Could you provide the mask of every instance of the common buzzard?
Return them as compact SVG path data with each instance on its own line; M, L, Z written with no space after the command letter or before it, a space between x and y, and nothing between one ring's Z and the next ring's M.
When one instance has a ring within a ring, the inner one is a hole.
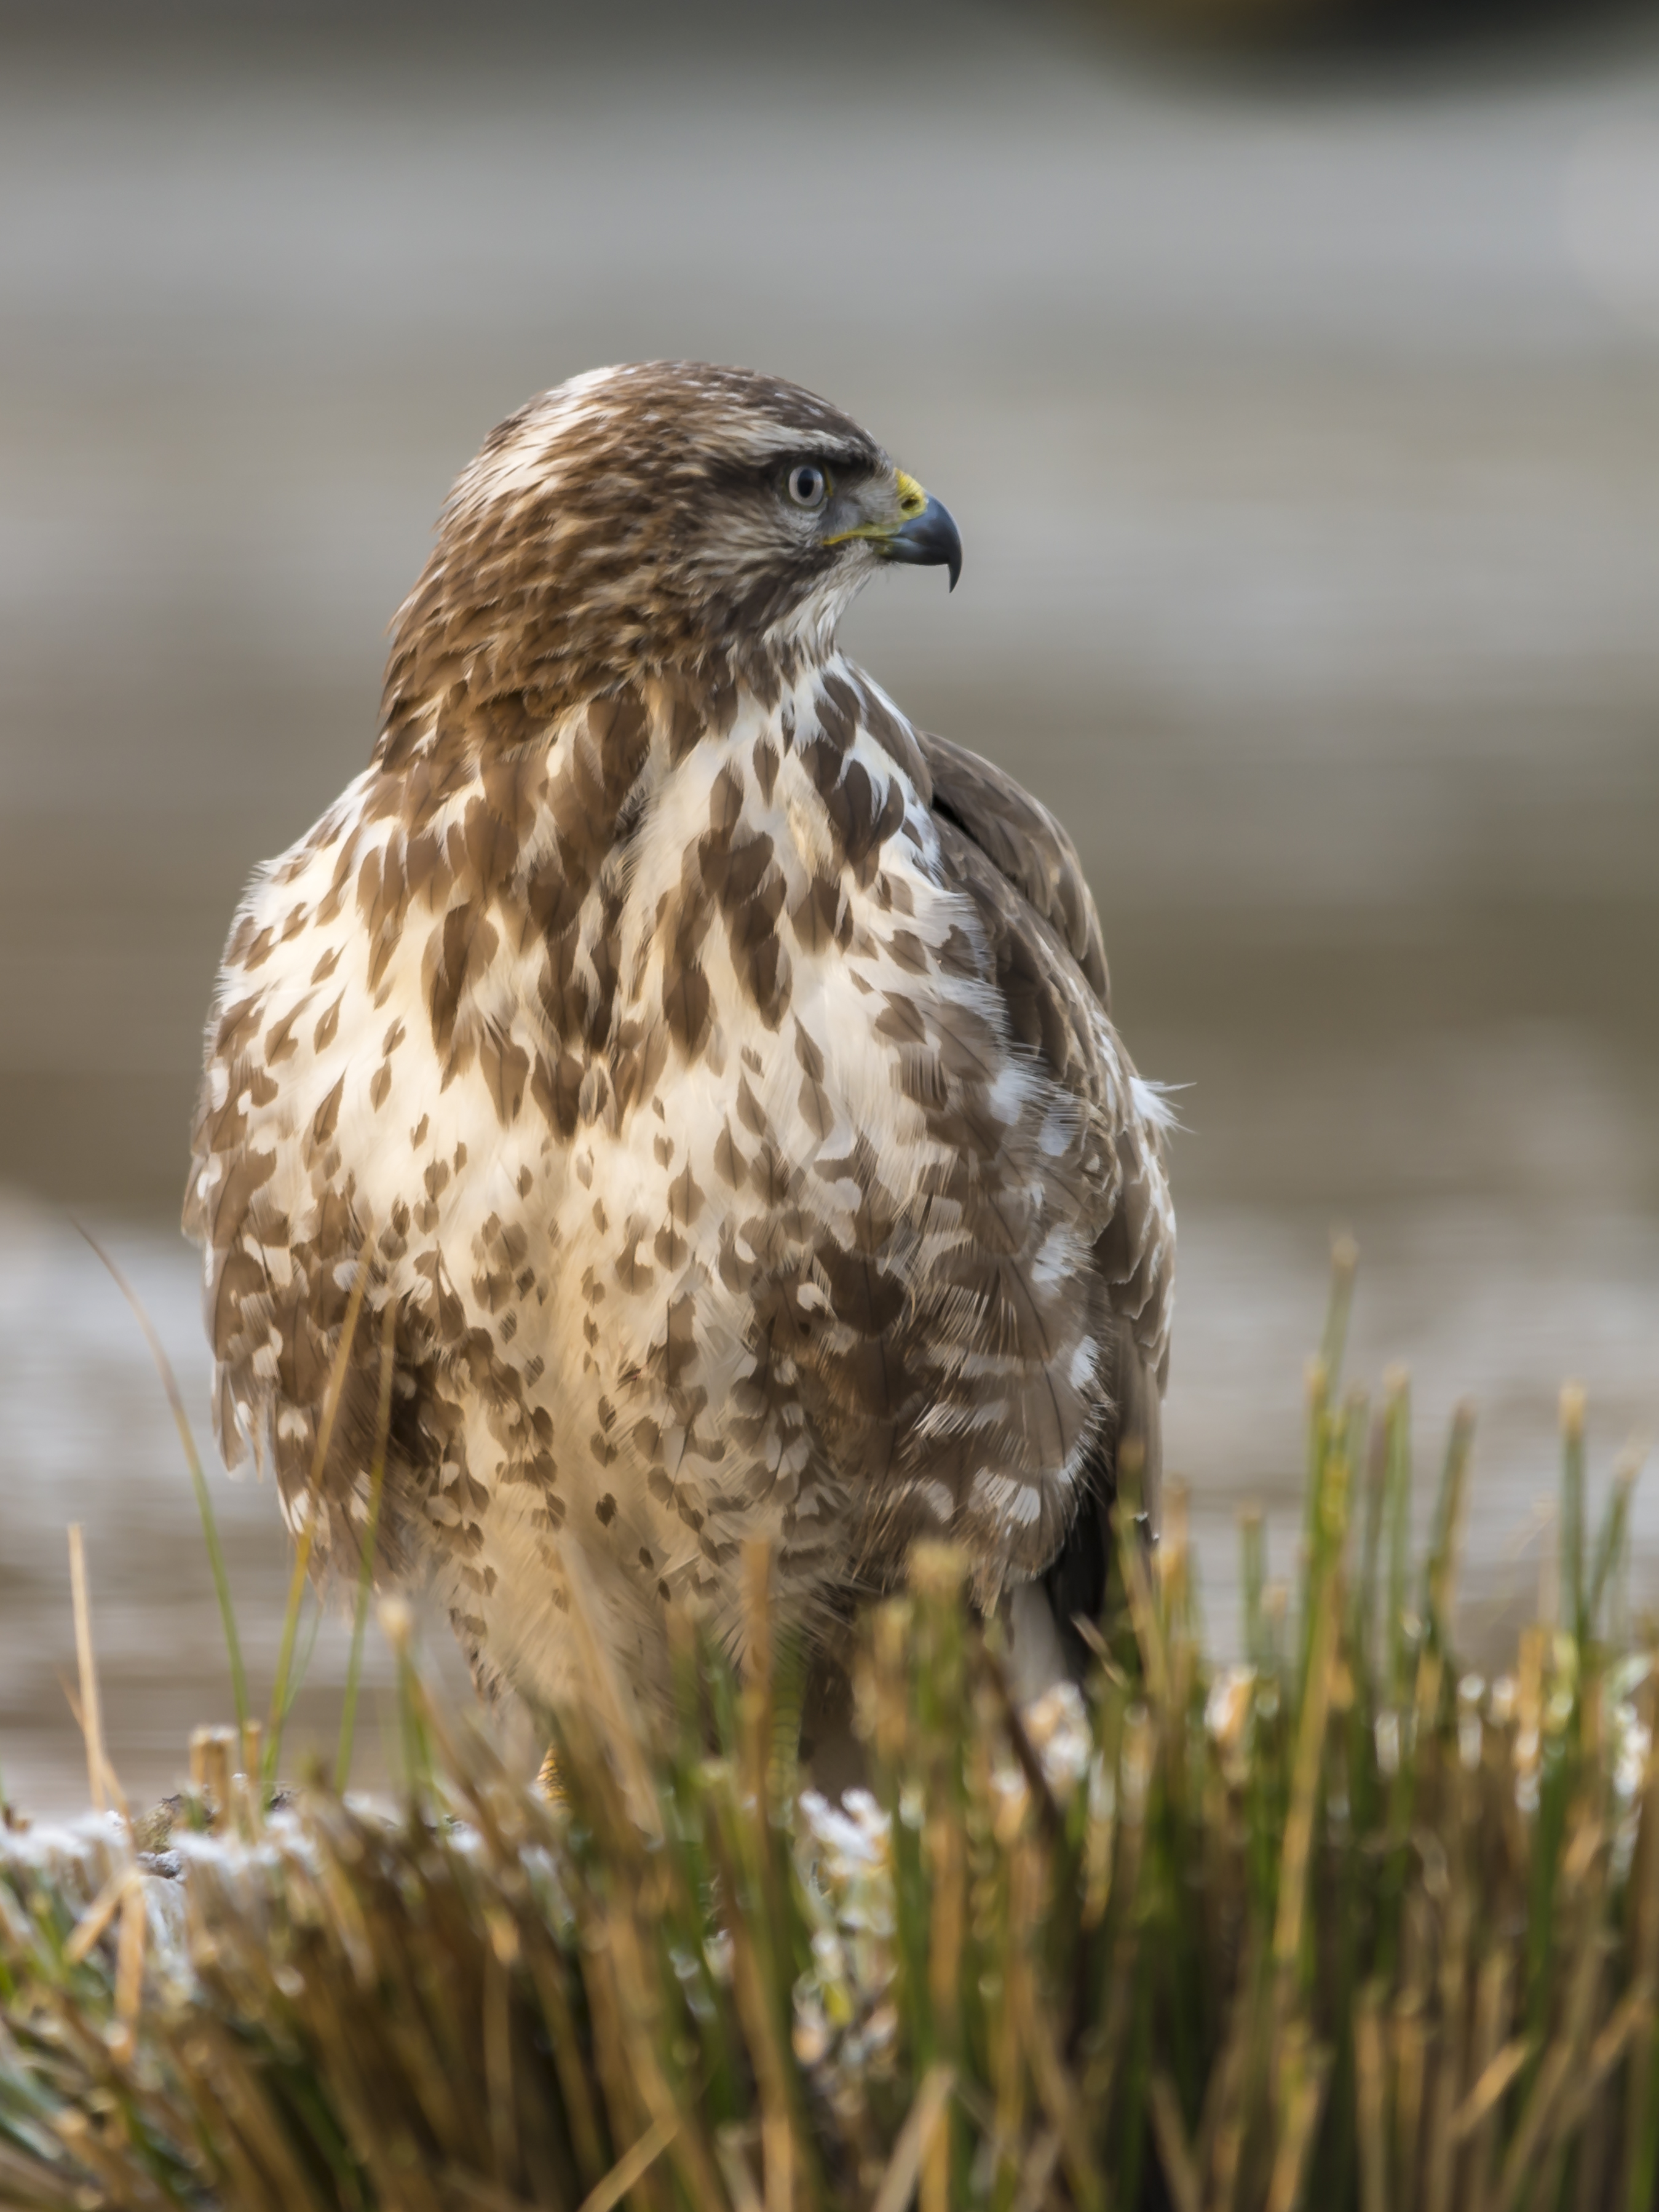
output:
M1041 1589L1062 1622L1099 1595L1103 1516L1123 1437L1136 1433L1155 1480L1175 1251L1156 1092L1138 1079L1109 1018L1107 969L1095 905L1065 830L1004 771L913 724L836 645L842 611L879 568L961 562L951 516L846 416L799 387L737 369L660 362L589 373L536 398L495 430L447 501L432 558L398 615L373 759L307 836L258 872L234 920L211 1013L185 1223L203 1246L221 1449L272 1464L290 1528L312 1524L316 1566L356 1570L376 1449L382 1318L393 1308L395 1368L378 1573L436 1585L483 1687L550 1702L580 1683L571 1584L633 1692L649 1701L665 1684L667 1607L691 1597L738 1642L742 1545L769 1540L779 1618L820 1632L900 1574L913 1540L948 1535L967 1550L980 1604L1007 1603L1030 1661L1054 1664L1054 1632L1029 1626ZM364 1270L363 1310L319 1475L313 1465L342 1325Z

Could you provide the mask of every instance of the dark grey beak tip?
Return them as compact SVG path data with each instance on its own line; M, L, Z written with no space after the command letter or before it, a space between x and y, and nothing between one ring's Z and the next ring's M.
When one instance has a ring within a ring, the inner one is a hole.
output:
M913 565L942 565L947 568L950 589L953 592L961 574L963 551L959 532L948 509L938 500L930 496L923 510L881 542L887 558Z

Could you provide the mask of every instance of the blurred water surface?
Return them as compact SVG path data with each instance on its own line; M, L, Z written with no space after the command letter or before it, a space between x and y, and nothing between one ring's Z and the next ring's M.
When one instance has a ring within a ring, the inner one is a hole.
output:
M921 5L839 14L833 41L792 15L561 17L286 33L220 15L0 33L0 1171L18 1197L0 1213L0 1766L36 1802L75 1791L76 1747L54 1675L70 1665L61 1524L88 1522L116 1755L137 1790L167 1779L185 1729L216 1695L216 1623L172 1430L131 1323L63 1212L91 1207L133 1266L194 1397L204 1395L191 1258L172 1235L202 1015L229 909L250 866L303 830L367 755L386 620L421 564L443 490L492 423L532 391L599 361L676 353L765 365L833 394L954 507L969 557L955 598L902 575L860 605L851 641L917 717L1012 764L1071 824L1101 898L1121 1021L1147 1072L1188 1083L1174 1163L1183 1236L1170 1455L1192 1474L1218 1613L1238 1498L1294 1486L1300 1357L1317 1330L1328 1223L1352 1220L1366 1249L1359 1353L1414 1361L1425 1446L1460 1389L1486 1407L1474 1567L1491 1591L1553 1463L1552 1403L1564 1371L1587 1376L1601 1455L1659 1408L1659 45L1643 27L1522 65L1498 52L1391 76L1187 77L1126 61L1073 21ZM269 1492L220 1484L254 1651L273 1650L284 1554ZM325 1632L317 1726L341 1655Z

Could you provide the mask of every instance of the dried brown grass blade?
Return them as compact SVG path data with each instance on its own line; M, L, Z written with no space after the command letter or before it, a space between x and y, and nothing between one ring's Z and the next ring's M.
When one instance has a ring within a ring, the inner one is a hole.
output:
M1149 1700L1157 1711L1167 1709L1170 1695L1170 1668L1139 1532L1133 1527L1120 1534L1118 1551L1133 1626L1141 1653Z
M872 2203L870 2212L904 2212L915 2191L924 2159L945 2113L955 2078L954 2069L943 2064L933 2066L926 2075L901 2129Z
M1472 1907L1460 1843L1454 1842L1452 1888L1441 1964L1439 2045L1428 2095L1425 2161L1425 2212L1452 2212L1454 2179L1457 2148L1451 2136L1450 2124L1465 2061L1462 2029L1462 2000L1467 1981L1467 1963ZM1454 1768L1450 1818L1455 1833L1461 1826L1462 1814L1458 1793L1462 1770Z
M1423 2019L1423 2001L1420 1991L1413 1988L1396 2007L1394 2019L1395 2176L1401 2199L1416 2210L1419 2199L1423 2096L1428 2056L1428 2036Z
M1334 1678L1340 1610L1334 1578L1328 1578L1321 1588L1308 1673L1306 1693L1297 1729L1291 1802L1282 1849L1273 1954L1282 2007L1288 2000L1288 1986L1299 1957L1320 1773Z
M677 2116L654 2122L583 2200L578 2212L609 2212L634 2188L672 2142L679 2124Z
M1469 2095L1478 2094L1491 2067L1502 2054L1501 2042L1507 2021L1512 1967L1509 1956L1500 1950L1486 1959L1476 1984L1474 2023L1469 2067L1476 2078ZM1498 2100L1504 2092L1500 2087L1480 2118L1472 2119L1467 2132L1468 2147L1463 2159L1463 2196L1468 2212L1484 2212L1488 2191Z
M1498 2212L1513 2212L1533 2176L1534 2161L1543 2145L1556 2105L1565 2088L1573 2055L1570 2044L1563 2039L1547 2056L1523 2110L1504 2164L1495 2199Z
M603 2172L604 2161L592 2087L582 2060L575 2015L564 1982L565 1967L544 1929L532 1924L526 1943L532 1975L548 2036L575 2160L582 2179L592 2186Z
M118 2150L95 2130L86 2112L71 2107L56 2114L52 2125L76 2160L102 2184L102 2193L94 2189L85 2197L60 2196L55 2206L46 2200L52 2212L66 2212L66 2207L87 2204L126 2208L133 2203L131 2169ZM23 2197L18 2212L35 2212L43 2201L31 2190L33 2203Z
M1452 2118L1449 2132L1455 2143L1464 2142L1496 2107L1526 2064L1533 2046L1527 2038L1512 2040L1492 2060Z
M106 1796L129 1824L131 1833L131 1820L125 1792L106 1753L100 1751L101 1769ZM82 1703L75 1687L59 1673L58 1680L76 1729L85 1735Z
M1659 1987L1659 1749L1650 1748L1644 1776L1636 1873L1635 1987L1651 1994ZM1626 2081L1626 2124L1618 2200L1622 2203L1641 2190L1639 2170L1648 2118L1645 2088L1651 2077L1655 2025L1651 2012L1632 2033ZM1642 1695L1642 1717L1651 1732L1659 1718L1659 1652L1649 1652L1649 1676Z
M1031 2068L1039 2098L1052 2124L1058 2130L1073 2195L1083 2212L1101 2212L1108 2201L1103 2179L1096 2163L1083 2103L1075 2083L1059 2055L1043 2007L1035 2002L1027 2008L1026 2020Z
M1388 2158L1386 2125L1386 2069L1382 2020L1382 1992L1376 1984L1370 1984L1362 1994L1355 2021L1355 2059L1361 2212L1389 2212Z
M1267 2201L1267 2212L1294 2212L1303 2201L1303 2189L1329 2072L1328 2057L1323 2053L1312 2054L1292 2094L1289 2112L1275 2158Z
M64 1946L64 1958L72 1965L82 1964L115 1917L132 1885L140 1878L137 1868L128 1863L112 1874L72 1930Z
M716 2143L716 2154L733 2212L763 2212L763 2201L757 2185L743 2139L753 2131L732 2123L720 2130Z
M621 2028L647 2109L654 2123L678 2119L678 2130L672 2145L672 2161L679 2172L686 2197L697 2205L718 2204L719 2184L713 2147L708 2142L696 2104L682 2113L660 2058L660 2007L653 1982L653 1960L635 1916L618 1912L611 1920L611 1949L622 2007Z
M1595 2100L1636 2037L1650 2026L1655 2014L1651 1991L1639 1984L1628 1990L1592 2045L1583 2075L1575 2084L1562 2115L1562 2126L1569 2131L1582 2124Z
M763 2112L761 2124L764 2173L766 2212L792 2212L795 2163L793 2135L789 2113L771 2106Z
M148 1921L148 1910L142 1876L137 1876L126 1887L120 1910L114 2002L118 2033L112 2042L112 2055L122 2063L130 2063L135 2049L135 2031L141 2005Z
M485 2082L492 2154L498 2180L504 2182L519 2169L520 2160L512 2053L509 1970L516 1954L516 1933L509 1918L493 1915L489 1941L483 1953L483 2034Z
M81 1523L70 1523L67 1531L80 1697L79 1719L84 1736L91 1801L95 1811L101 1813L107 1809L105 1776L106 1764L101 1721L101 1713L92 1638L82 1528Z
M1040 2131L1029 2154L1011 2212L1038 2212L1048 2196L1062 2148L1058 2131L1051 2128Z
M228 1823L230 1802L233 1735L228 1729L209 1726L193 1729L190 1743L191 1782L200 1795L212 1831L219 1833Z
M223 2115L222 2125L216 2132L220 2142L240 2142L239 2158L245 2173L256 2168L270 2185L249 2192L251 2203L262 2197L283 2212L325 2212L316 2190L269 2098L266 2078L249 2062L245 2045L222 2023L214 2022L204 2033L191 2036L187 2062L193 2068L198 2094Z

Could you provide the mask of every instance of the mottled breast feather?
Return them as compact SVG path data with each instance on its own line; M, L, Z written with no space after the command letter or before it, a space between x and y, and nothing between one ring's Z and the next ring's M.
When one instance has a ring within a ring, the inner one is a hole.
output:
M551 1699L580 1676L572 1590L627 1681L648 1698L665 1681L667 1605L694 1597L738 1641L740 1546L758 1536L774 1547L779 1607L810 1630L899 1576L915 1538L949 1534L969 1549L981 1600L1055 1567L1109 1491L1127 1432L1156 1479L1158 1406L1167 1364L1175 1243L1154 1094L1138 1079L1109 1021L1099 922L1073 846L1050 815L1000 769L913 726L834 645L834 619L870 563L769 552L765 501L743 489L801 444L878 483L886 457L824 403L737 372L659 365L577 380L505 424L456 491L431 568L402 615L374 758L309 836L256 877L232 927L210 1021L185 1224L203 1246L221 1449L271 1466L291 1526L311 1522L319 1571L356 1568L390 1382L379 1574L436 1586L483 1684ZM720 557L695 535L707 506Z

